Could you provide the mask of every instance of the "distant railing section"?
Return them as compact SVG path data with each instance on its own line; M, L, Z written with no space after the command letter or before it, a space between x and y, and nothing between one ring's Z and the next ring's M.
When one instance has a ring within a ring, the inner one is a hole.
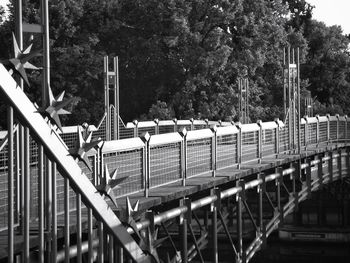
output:
M160 122L155 125L151 122L136 123L139 136L142 127L143 134L139 137L105 142L101 149L101 167L107 166L112 169L118 169L119 177L129 176L116 191L119 197L138 192L142 192L148 197L149 190L155 187L178 182L185 186L186 179L203 174L211 174L215 177L215 171L229 167L240 168L243 163L260 163L264 157L274 157L281 153L289 152L298 153L298 148L292 148L288 133L288 127L279 120L268 122L260 122L243 125L239 123L219 127L215 125L201 130L187 130L185 126L190 127L189 123L182 122L182 131L163 134L157 134L161 127ZM350 123L346 116L328 116L318 117L305 118L301 119L301 146L303 151L312 145L335 142L341 142L350 139L350 134L348 130ZM145 128L154 129L152 135ZM170 125L168 120L166 127Z

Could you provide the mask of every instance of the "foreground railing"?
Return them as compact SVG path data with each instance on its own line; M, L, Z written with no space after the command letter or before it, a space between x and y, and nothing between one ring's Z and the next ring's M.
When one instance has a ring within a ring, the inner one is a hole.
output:
M98 239L98 259L100 263L106 260L112 262L117 255L115 251L120 251L121 247L129 257L136 261L148 261L146 256L132 237L127 233L125 228L107 204L104 199L68 152L67 148L60 138L25 95L4 67L0 64L0 78L1 96L5 99L8 106L7 123L8 127L7 142L7 159L2 167L8 173L6 190L8 207L7 226L7 251L8 262L14 262L16 254L20 254L25 262L29 262L32 246L38 246L39 262L56 262L58 250L64 249L66 261L70 260L71 246L76 245L76 257L78 262L82 262L82 243L85 238L87 242L87 255L90 263L95 259L93 239ZM16 151L14 120L19 120L19 126L18 131L23 139L18 141L20 152ZM58 213L58 206L60 202L58 198L58 191L63 191L63 213L61 217ZM70 194L73 190L77 207L72 211L70 205ZM58 188L57 181L58 174L62 175L64 183L62 189ZM31 139L37 144L37 154L30 151ZM37 180L37 197L33 189L32 180ZM74 241L69 238L72 231L77 235ZM63 245L57 242L59 237L64 239ZM19 215L14 214L17 205ZM87 233L87 237L83 236L83 228ZM37 238L38 242L33 242L33 238ZM23 190L18 188L24 189L22 194L17 193ZM63 225L63 232L59 227ZM18 234L24 238L17 238ZM36 207L32 202L37 202ZM92 225L97 223L97 228Z

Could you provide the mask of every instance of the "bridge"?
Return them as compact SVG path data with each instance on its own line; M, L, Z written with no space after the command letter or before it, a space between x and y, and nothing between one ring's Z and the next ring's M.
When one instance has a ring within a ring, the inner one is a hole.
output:
M256 252L266 245L266 240L273 231L283 224L284 219L315 191L336 181L347 182L349 172L349 156L350 122L346 116L319 116L300 119L300 129L293 140L288 125L279 120L246 124L192 120L151 121L129 123L125 126L121 123L120 132L122 139L109 141L98 139L106 136L106 119L102 120L99 127L63 127L61 132L49 121L27 97L6 69L0 64L0 92L2 97L6 98L8 131L3 133L0 146L1 166L0 171L2 200L1 225L1 258L10 262L69 262L73 259L79 262L162 262L219 261L218 235L224 235L230 246L232 258L239 262L249 262ZM249 227L255 236L247 241L244 229ZM204 249L210 247L210 253L204 253Z
M0 96L5 101L7 130L0 132L0 207L0 262L221 262L219 239L223 239L228 246L229 260L241 263L249 262L258 251L266 246L268 237L283 225L287 216L299 210L300 204L311 197L313 193L333 185L348 188L350 163L349 147L350 133L350 120L345 116L321 116L301 118L300 101L299 50L285 53L284 78L284 121L276 119L266 122L248 123L248 79L239 79L240 93L245 99L239 104L245 124L240 123L203 120L158 120L123 124L119 116L119 102L117 60L113 61L114 69L110 72L107 58L104 65L105 89L105 113L98 126L84 126L61 127L59 115L67 113L63 108L69 103L62 94L55 98L50 87L48 0L41 0L42 17L40 25L22 23L22 1L16 1L16 26L18 45L14 36L15 58L9 60L10 71L0 63ZM24 68L36 68L27 61L38 54L22 47L22 32L41 35L43 42L43 63L42 108L29 99L23 91L23 80L28 82ZM113 105L109 104L110 84L113 88ZM22 79L14 78L13 72L19 73Z

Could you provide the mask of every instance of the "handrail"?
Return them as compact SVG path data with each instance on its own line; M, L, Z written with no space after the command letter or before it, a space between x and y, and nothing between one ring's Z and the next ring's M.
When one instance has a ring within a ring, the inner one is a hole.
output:
M26 126L28 126L31 132L36 139L44 148L51 160L57 163L58 169L64 178L68 178L73 187L81 196L83 200L93 211L95 216L101 220L110 232L120 243L131 258L136 261L140 262L149 260L132 237L127 232L118 218L112 211L104 199L89 180L82 172L80 168L59 140L52 133L51 129L33 105L8 72L3 65L0 65L0 82L1 92L5 95L7 100L21 118Z

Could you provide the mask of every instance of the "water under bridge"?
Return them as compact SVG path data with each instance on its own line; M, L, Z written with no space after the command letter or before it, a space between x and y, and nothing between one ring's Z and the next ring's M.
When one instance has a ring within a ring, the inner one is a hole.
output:
M346 116L320 116L301 119L299 128L279 120L246 124L190 120L180 120L137 122L126 124L120 123L120 140L107 140L107 119L103 119L98 127L63 127L62 131L56 130L47 118L43 118L38 109L27 97L4 67L0 64L0 95L6 99L8 131L1 133L0 154L1 209L0 220L0 261L15 262L162 262L219 262L218 238L225 238L234 261L247 262L266 244L266 240L272 232L282 226L287 215L298 209L299 204L309 198L312 193L337 182L347 184L349 180L350 158L349 154L350 122ZM247 228L253 235L249 238L245 237Z

